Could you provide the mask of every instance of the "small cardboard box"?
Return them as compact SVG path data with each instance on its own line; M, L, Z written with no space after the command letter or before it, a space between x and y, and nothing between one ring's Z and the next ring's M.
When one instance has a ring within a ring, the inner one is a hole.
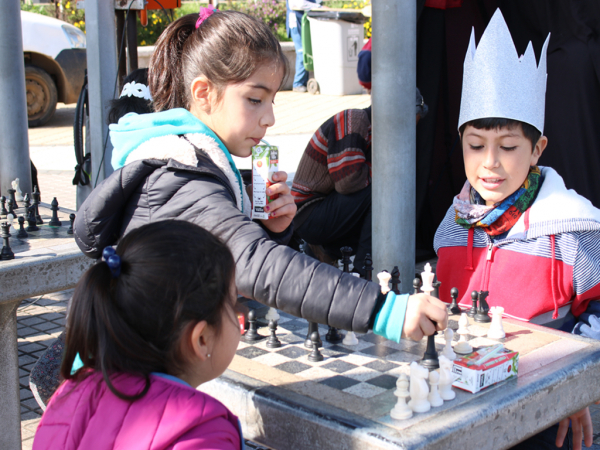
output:
M472 393L476 393L488 387L518 374L518 365L519 353L505 349L499 354L479 364L475 363L481 358L485 357L487 349L483 348L466 356L455 360L452 371L459 376L452 386L468 391Z
M252 175L253 179L252 184L253 189L252 208L252 219L269 219L269 212L265 211L265 207L279 196L275 195L270 197L266 195L266 189L273 184L272 175L278 171L278 147L269 145L258 145L252 148Z

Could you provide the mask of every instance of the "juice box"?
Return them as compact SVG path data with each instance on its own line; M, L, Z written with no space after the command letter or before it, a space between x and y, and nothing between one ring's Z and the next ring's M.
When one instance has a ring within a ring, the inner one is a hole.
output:
M452 372L459 376L452 386L474 393L479 391L506 379L518 375L518 365L519 353L507 349L479 364L476 361L486 356L486 348L483 348L464 357L454 360Z
M278 195L270 196L266 196L266 189L274 183L272 177L274 173L278 171L278 147L268 145L258 145L252 148L252 171L253 187L252 210L252 219L269 219L269 213L264 210L267 205L278 197Z

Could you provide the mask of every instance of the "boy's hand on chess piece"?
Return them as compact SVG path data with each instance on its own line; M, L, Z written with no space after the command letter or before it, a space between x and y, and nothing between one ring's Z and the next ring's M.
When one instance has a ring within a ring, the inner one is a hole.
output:
M562 447L563 443L568 431L570 423L573 431L573 450L582 450L582 441L583 439L586 447L590 447L593 443L593 425L588 406L582 410L577 412L570 416L560 421L555 444L558 447Z
M436 331L446 330L448 318L447 304L436 298L425 294L414 294L409 297L405 317L403 331L403 336L416 341L420 340L426 335L431 335Z
M297 208L289 187L286 183L288 173L281 171L274 173L272 177L275 183L267 188L266 194L271 197L279 195L275 200L268 204L266 208L270 216L268 220L260 220L266 228L275 233L280 233L286 230L290 225L296 213Z

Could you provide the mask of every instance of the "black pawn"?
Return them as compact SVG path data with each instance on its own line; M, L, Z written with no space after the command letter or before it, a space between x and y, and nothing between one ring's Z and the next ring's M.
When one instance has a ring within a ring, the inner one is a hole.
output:
M34 215L36 222L36 224L40 225L44 223L39 213L39 206L41 199L41 194L40 194L37 186L35 186L34 189L32 196L33 198L33 204L35 208Z
M343 271L349 274L350 270L349 266L351 261L351 257L353 249L350 247L344 246L346 247L341 247L340 251L341 251L342 255Z
M10 235L9 230L10 226L8 222L4 222L0 225L1 231L0 237L1 236L3 240L3 246L0 255L0 260L10 260L14 259L14 253L10 247L9 240Z
M16 190L14 189L7 189L7 191L9 194L9 199L12 200L13 208L15 209L19 208L18 203L17 205L16 196L15 197Z
M0 199L1 206L0 213L1 216L5 216L9 213L8 212L6 208L6 198L5 196L1 196Z
M16 216L16 214L14 210L14 204L12 199L10 197L7 201L8 207L8 214L13 214L11 215Z
M478 296L479 306L478 310L474 317L475 322L484 323L488 323L492 321L488 314L489 310L489 306L486 300L487 296L489 295L489 291L480 291Z
M470 317L474 317L477 312L478 292L476 291L472 291L471 296L472 302L472 306L468 312L466 314Z
M258 327L256 319L256 314L254 310L249 310L248 317L249 327L244 336L243 335L243 340L247 342L255 342L264 339L264 337L258 333Z
M328 331L326 335L326 340L331 343L338 343L342 341L343 339L343 335L339 333L338 329L334 327L329 327Z
M28 193L26 193L23 198L23 202L24 206L23 205L24 211L23 215L26 215L29 208L31 206L30 197Z
M422 292L421 291L420 289L422 285L422 282L420 278L416 278L413 280L413 284L414 294L418 294Z
M72 213L69 216L70 222L70 226L68 230L67 229L67 234L72 234L74 233L73 230L74 221L76 217L76 215Z
M400 273L398 267L399 266L394 266L394 267L391 273L391 290L397 295L401 294L400 293L399 287L400 281Z
M29 209L27 217L28 226L26 229L26 231L30 232L39 230L39 227L37 225L35 214L35 206L31 206Z
M324 359L322 354L320 353L319 348L319 344L320 338L318 332L314 332L310 335L312 346L312 350L310 354L308 356L308 360L312 362L318 362L323 360Z
M319 335L318 328L318 324L313 322L309 322L308 325L308 332L304 343L305 347L311 349L312 347L312 342L311 337L314 332L316 332L317 333L319 346L322 347L322 341Z
M51 219L48 225L52 227L60 227L62 224L58 217L57 213L59 209L58 204L57 198L55 197L54 197L51 203L51 208L52 214Z
M367 253L365 257L364 263L364 267L363 268L365 272L365 279L369 281L372 281L373 261L370 253Z
M451 314L459 314L461 313L461 309L458 305L457 300L459 292L457 288L455 287L451 289L450 293L452 300L452 302L449 308Z
M19 230L17 235L15 236L20 239L29 237L28 236L28 234L26 231L24 227L24 224L25 220L23 216L19 216L18 220L19 226Z
M431 293L430 295L434 297L439 299L439 287L441 286L441 282L439 281L434 281L433 283L432 281L432 286L434 289Z
M278 348L282 345L276 335L277 325L277 321L273 320L270 320L269 324L270 336L266 344L267 348Z

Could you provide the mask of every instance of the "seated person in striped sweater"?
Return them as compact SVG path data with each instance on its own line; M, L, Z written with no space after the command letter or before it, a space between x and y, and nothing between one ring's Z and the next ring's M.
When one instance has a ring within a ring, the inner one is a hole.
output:
M489 291L488 305L504 307L504 316L600 339L599 303L600 295L600 212L586 199L566 187L561 177L553 168L536 166L549 140L543 134L546 74L545 57L548 39L544 45L538 67L531 44L525 55L518 57L507 27L498 9L476 48L473 36L466 56L459 126L467 181L449 209L435 235L434 247L438 255L437 278L447 288L440 290L440 299L450 303L450 289L455 286L459 291L459 302L463 308L470 306L471 291ZM543 442L562 447L571 419L574 448L581 448L583 429L587 446L592 444L591 420L587 408L515 447L521 449L551 448Z
M317 257L325 262L341 258L340 248L344 246L352 247L357 263L353 270L363 275L363 262L367 253L371 252L371 107L364 109L355 109L345 110L335 115L322 124L311 139L302 157L294 177L292 192L298 210L294 220L294 228L297 235L308 243ZM427 108L417 88L416 111L417 121L426 114Z

